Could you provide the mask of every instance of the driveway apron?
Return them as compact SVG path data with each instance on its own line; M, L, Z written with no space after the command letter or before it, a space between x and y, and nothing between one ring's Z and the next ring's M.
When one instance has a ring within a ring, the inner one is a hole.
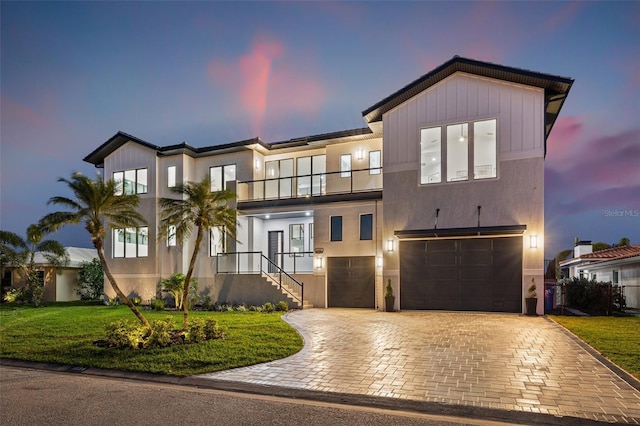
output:
M640 393L577 343L557 324L542 317L529 317L513 314L435 312L415 312L386 313L370 310L344 309L310 309L288 313L284 318L304 336L305 345L302 351L288 358L258 365L198 376L208 378L320 391L358 394L576 417L613 422L640 423Z

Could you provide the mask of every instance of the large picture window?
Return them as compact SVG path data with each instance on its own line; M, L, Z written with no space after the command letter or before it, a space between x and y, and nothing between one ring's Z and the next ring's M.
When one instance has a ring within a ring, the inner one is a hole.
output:
M227 183L236 180L236 166L234 163L233 165L229 165L210 167L210 174L211 190L212 192L219 191L227 189Z
M147 171L146 167L141 169L136 169L114 172L113 174L113 178L116 184L116 195L123 195L144 194L148 192L148 186Z
M441 127L433 127L435 128L422 129L421 132L420 146L421 156L421 184L438 183L442 182L441 139Z
M117 229L113 229L113 258L123 258L148 257L148 246L149 242L148 227L144 227Z
M496 131L496 119L475 122L473 126L474 132L473 140L474 150L474 179L480 179L495 178L497 175L496 160L497 154Z
M420 157L421 161L420 174L420 184L426 184L439 183L443 182L441 174L446 173L446 182L466 181L470 180L469 167L470 151L472 146L473 152L472 179L477 180L497 177L497 119L492 119L467 123L463 123L447 125L444 132L444 141L442 127L436 127L421 129L420 140ZM442 151L446 145L446 155ZM470 129L472 131L470 143ZM442 156L446 156L446 161Z

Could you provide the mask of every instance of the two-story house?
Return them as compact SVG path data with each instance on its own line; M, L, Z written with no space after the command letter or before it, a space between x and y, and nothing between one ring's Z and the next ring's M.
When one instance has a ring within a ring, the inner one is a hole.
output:
M195 273L203 293L220 302L255 304L280 300L285 293L294 303L323 307L383 308L385 282L390 279L396 295L396 309L430 309L522 312L526 290L533 278L541 286L544 273L544 161L547 139L574 80L567 78L456 57L362 112L368 127L269 143L255 139L202 148L182 144L160 147L119 131L84 159L104 170L104 176L122 182L123 191L141 195L141 211L149 225L135 229L111 230L104 247L111 258L113 272L125 291L135 292L147 300L155 295L158 280L186 270L193 241L182 246L173 239L156 241L159 216L158 198L172 196L170 188L180 182L201 180L209 174L213 191L228 187L237 193L238 229L235 239L228 238L223 229L211 229ZM537 310L542 314L542 297Z

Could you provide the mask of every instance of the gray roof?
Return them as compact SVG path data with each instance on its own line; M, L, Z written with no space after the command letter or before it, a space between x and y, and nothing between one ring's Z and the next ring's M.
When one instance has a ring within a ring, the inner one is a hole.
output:
M551 130L574 81L570 78L547 74L460 57L455 55L452 59L388 96L362 112L363 117L367 123L371 123L381 121L383 114L458 71L535 87L543 88L545 92L545 142Z

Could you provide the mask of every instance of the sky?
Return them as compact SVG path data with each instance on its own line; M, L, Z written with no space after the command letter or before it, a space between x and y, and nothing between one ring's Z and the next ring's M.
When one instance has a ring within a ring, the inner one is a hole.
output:
M456 55L576 79L550 136L545 164L545 258L552 258L559 250L572 247L574 238L615 243L623 236L640 245L640 2L207 2L0 2L0 8L0 228L25 236L26 227L55 208L46 204L51 196L71 195L57 179L78 171L93 177L97 170L81 159L120 130L159 146L186 142L197 148L257 137L268 142L367 126L360 112ZM81 226L68 227L51 237L69 246L91 247L88 235Z

